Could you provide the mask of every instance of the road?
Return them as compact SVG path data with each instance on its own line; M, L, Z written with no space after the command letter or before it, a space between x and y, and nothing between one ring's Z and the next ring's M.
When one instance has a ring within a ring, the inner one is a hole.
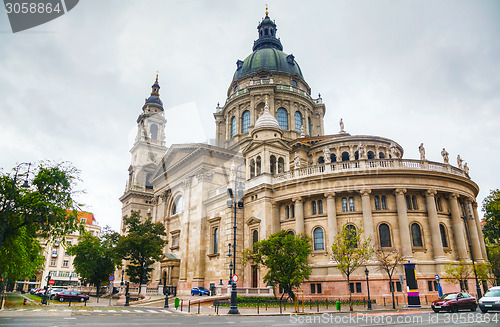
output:
M233 316L225 315L221 316L193 315L177 312L171 309L141 308L142 309L116 310L96 310L92 311L76 310L28 310L6 311L0 312L0 326L24 326L55 327L78 326L103 326L107 327L120 326L233 326L241 327L254 326L354 326L467 326L500 326L499 313L493 313L483 314L479 312L442 313L438 314L427 311L361 313L353 314L342 313L310 315L287 315Z

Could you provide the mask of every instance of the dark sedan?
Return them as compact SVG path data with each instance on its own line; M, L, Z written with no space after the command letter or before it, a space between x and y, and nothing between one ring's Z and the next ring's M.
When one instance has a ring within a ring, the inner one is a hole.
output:
M89 300L89 296L85 294L83 294L77 291L66 291L58 293L56 297L59 302L66 302L64 301L72 302L76 301L80 302L84 302Z
M464 292L459 292L457 293L449 293L445 294L438 299L432 302L431 306L434 312L438 313L439 311L443 311L456 312L460 310L465 310L476 311L477 305L476 298Z
M191 295L198 295L203 296L201 295L206 295L210 296L210 291L207 289L203 287L195 287L191 289Z

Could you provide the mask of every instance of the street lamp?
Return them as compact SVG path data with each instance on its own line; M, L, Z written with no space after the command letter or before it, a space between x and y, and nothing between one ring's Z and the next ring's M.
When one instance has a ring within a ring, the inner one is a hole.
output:
M15 174L14 179L9 197L8 203L6 211L4 218L1 235L0 236L0 248L2 245L6 228L10 209L14 190L16 185L17 178L19 170L22 165L28 165L28 169L27 173L26 178L22 186L22 187L26 188L29 187L28 179L31 163L21 163L16 166L16 170Z
M124 270L122 266L121 277L121 286L125 285L124 284ZM160 278L160 282L161 284L161 280Z
M230 262L229 267L230 269L228 283L228 285L231 285L232 275L232 271L233 265L231 261ZM230 259L232 255L231 254L231 243L229 243L228 246L228 247L229 250L227 255Z
M475 278L476 285L477 297L478 299L482 297L482 293L480 287L478 279L475 265L475 261L470 240L468 227L467 216L465 209L464 204L462 204L462 207L464 219L466 233L469 249L470 254ZM468 206L469 219L472 220L474 219L470 211L470 207Z
M368 310L372 310L372 305L370 296L369 281L369 271L366 267L365 269L366 281L367 285L368 299L367 308Z

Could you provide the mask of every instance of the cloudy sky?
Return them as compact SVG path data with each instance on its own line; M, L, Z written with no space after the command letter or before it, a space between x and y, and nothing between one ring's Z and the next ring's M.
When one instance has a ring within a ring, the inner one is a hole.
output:
M271 18L275 19L285 53L293 53L315 95L320 93L327 107L325 134L337 133L340 116L344 119L346 131L352 134L378 135L393 139L405 148L405 158L418 159L418 145L424 142L428 160L441 161L440 150L446 146L453 166L458 153L469 164L471 177L480 186L479 203L494 188L500 187L500 176L497 172L500 154L500 1L274 1L208 1L196 0L170 1L82 0L73 10L58 19L29 30L12 34L5 10L0 11L0 167L7 171L20 162L46 159L72 162L82 173L83 182L79 187L87 192L79 198L87 210L94 213L100 225L119 229L121 205L118 199L124 192L130 158L129 150L136 131L135 121L151 89L155 74L159 71L161 88L160 93L166 109L168 144L203 141L214 137L215 126L212 114L218 101L223 104L238 60L248 56L257 34L256 25L263 18L267 2Z

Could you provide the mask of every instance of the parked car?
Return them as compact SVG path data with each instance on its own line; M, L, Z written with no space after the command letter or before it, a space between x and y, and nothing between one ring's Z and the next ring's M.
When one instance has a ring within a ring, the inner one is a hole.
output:
M66 301L70 302L75 301L82 302L87 301L89 300L89 296L85 294L83 294L77 291L65 291L61 292L56 295L56 299L60 302L64 302Z
M210 291L207 289L203 287L195 287L191 289L191 294L192 296L197 295L201 295L199 296L206 295L210 296Z
M34 288L30 290L29 293L33 295L39 291L43 290L43 288Z
M45 288L41 288L39 289L36 291L35 291L34 295L41 296L43 296L44 295L46 291Z
M457 293L449 293L445 294L438 299L432 302L431 307L433 311L437 313L442 310L444 311L457 312L457 311L467 309L467 310L476 311L477 306L476 302L476 298L464 292L459 292Z
M493 287L489 289L479 301L479 306L480 310L484 313L486 313L490 310L500 311L500 286L496 286L498 287Z
M58 293L65 291L65 289L62 289L59 288L55 289L50 289L47 294L49 296L50 300L54 300Z

